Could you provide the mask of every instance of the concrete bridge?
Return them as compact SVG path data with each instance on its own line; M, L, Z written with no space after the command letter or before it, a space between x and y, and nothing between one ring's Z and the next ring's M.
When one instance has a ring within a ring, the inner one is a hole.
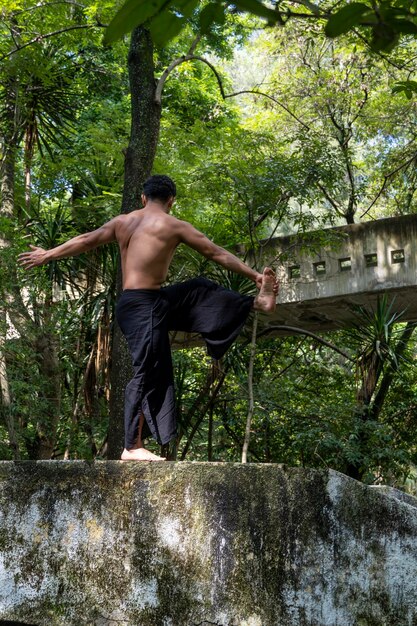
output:
M314 332L334 330L349 326L355 320L354 305L375 306L377 297L385 293L394 300L393 311L404 312L401 321L417 320L417 215L408 215L306 233L300 236L296 235L274 238L264 249L265 264L270 263L276 268L281 285L276 313L268 324L275 325L297 326ZM279 334L293 334L284 330Z

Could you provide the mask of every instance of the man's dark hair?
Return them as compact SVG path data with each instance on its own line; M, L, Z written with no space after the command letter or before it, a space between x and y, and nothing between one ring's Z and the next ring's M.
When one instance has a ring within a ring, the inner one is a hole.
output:
M170 197L176 197L176 187L172 179L165 175L153 175L146 180L143 186L143 192L146 197L151 200L160 200L164 202L168 201Z

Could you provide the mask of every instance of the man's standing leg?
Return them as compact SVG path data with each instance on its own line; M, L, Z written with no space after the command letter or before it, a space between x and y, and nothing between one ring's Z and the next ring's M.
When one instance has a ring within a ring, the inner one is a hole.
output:
M142 436L143 428L145 420L143 413L141 413L139 419L138 433L136 441L131 449L124 448L121 458L122 461L127 461L131 460L138 461L165 461L166 459L151 452L145 448L143 443Z
M159 307L160 295L157 290L124 290L117 306L116 314L119 325L128 343L134 367L134 375L125 390L125 446L121 458L124 462L129 460L144 461L162 461L166 459L147 450L144 446L143 439L151 434L161 444L165 434L158 428L159 399L169 392L166 388L173 377L170 358L164 360L162 356L163 348L161 341L167 332L163 325L164 311ZM146 411L146 423L143 412Z

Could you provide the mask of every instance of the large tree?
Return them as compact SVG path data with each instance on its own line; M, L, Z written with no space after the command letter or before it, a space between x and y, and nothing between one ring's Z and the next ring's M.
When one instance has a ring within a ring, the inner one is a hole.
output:
M128 56L128 63L131 99L131 131L129 144L125 153L125 170L122 206L122 212L129 212L141 207L141 195L143 184L152 171L160 133L163 94L166 82L171 73L182 64L190 62L198 62L212 67L210 62L205 58L196 54L196 49L201 43L202 34L193 23L183 41L188 43L188 49L184 49L184 43L169 50L160 51L159 68L162 73L156 78L155 58L153 39L154 33L143 25L133 29ZM112 378L108 451L109 458L119 458L122 446L124 389L131 371L127 347L119 329L116 325L113 338L112 359ZM216 47L216 37L212 41L204 42L205 48ZM228 47L217 41L217 48L219 52ZM121 275L119 269L118 288L119 292L121 287ZM183 115L187 116L188 104Z

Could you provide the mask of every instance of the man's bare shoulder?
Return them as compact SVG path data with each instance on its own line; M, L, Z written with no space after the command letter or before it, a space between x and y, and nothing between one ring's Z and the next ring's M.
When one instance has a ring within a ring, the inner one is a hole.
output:
M164 219L168 222L180 224L182 221L172 215L165 213L161 211L156 212L151 210L147 210L145 208L134 210L127 213L121 214L113 219L118 221L121 224L130 222L136 220L140 221L143 217L151 218Z
M113 223L116 229L122 229L122 230L126 227L128 227L133 224L140 221L141 217L141 210L135 210L128 213L119 214L109 223Z
M175 223L179 231L179 232L184 233L188 232L192 230L194 231L196 230L194 226L189 222L185 220L180 219L173 216L169 216L172 217L175 221Z
M114 222L115 221L119 223L123 223L128 221L132 219L140 217L140 210L134 210L127 213L124 213L120 214L114 218Z
M148 228L167 229L172 235L176 235L181 239L188 236L192 231L197 232L191 224L170 214L162 212L146 211L146 209L139 209L126 214L122 214L112 220L114 224L117 235L123 237L127 232L141 228L142 223Z

